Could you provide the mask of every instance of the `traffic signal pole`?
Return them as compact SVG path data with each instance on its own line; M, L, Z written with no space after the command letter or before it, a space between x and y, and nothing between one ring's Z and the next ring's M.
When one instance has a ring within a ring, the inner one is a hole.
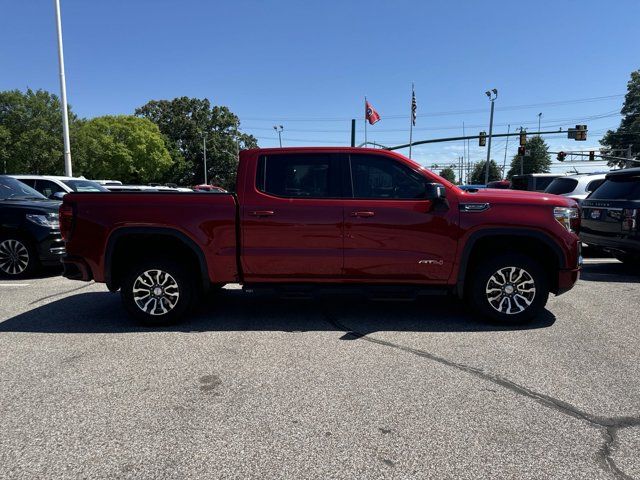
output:
M413 146L425 144L447 142L465 140L470 140L477 139L481 138L481 135L473 135L469 136L449 137L417 141L412 142ZM515 133L492 134L493 137L504 137L519 136L521 132L513 132ZM567 131L562 129L547 131L540 132L540 135L554 134L563 133L567 133ZM397 146L384 147L385 149L390 150L397 150L410 147L408 143L407 144L395 145Z

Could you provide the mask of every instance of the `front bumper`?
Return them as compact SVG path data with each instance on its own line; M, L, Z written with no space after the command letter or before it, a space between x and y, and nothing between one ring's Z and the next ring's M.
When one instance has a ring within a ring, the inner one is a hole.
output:
M54 231L38 241L37 246L40 263L44 266L59 266L62 258L65 253L65 244L60 233L56 231Z

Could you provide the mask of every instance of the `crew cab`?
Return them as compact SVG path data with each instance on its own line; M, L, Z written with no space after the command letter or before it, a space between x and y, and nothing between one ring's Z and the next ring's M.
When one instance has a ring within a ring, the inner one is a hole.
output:
M562 197L522 191L488 189L466 192L399 153L379 149L315 148L252 149L240 153L236 193L189 194L147 193L73 193L66 195L60 209L60 223L68 251L63 261L67 278L105 283L111 291L119 291L127 311L148 326L172 322L189 312L199 297L210 288L230 283L241 283L250 291L260 287L310 289L317 291L338 287L373 289L397 288L420 293L453 293L471 303L475 312L501 322L522 323L536 316L546 304L549 292L560 294L572 288L579 275L580 259L578 236L579 218L576 201Z

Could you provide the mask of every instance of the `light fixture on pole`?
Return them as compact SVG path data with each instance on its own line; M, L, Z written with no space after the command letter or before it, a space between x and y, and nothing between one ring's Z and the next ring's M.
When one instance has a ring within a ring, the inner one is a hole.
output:
M485 186L489 181L489 166L491 150L492 134L493 123L494 109L494 102L497 97L498 93L497 89L487 90L485 93L489 99L491 104L490 115L490 122L488 140L487 156L485 168Z
M539 113L538 114L538 136L540 136L541 126L541 122L542 112L541 112Z
M208 184L207 166L206 145L206 134L204 134L203 137L203 158L204 178L204 185Z
M69 134L68 109L67 105L66 86L64 67L64 61L61 20L60 5L59 0L54 0L54 4L56 16L57 38L58 47L59 67L60 84L61 94L61 100L63 127L64 156L65 176L72 176L72 169L70 145Z
M281 125L277 125L279 126L273 126L273 129L278 133L279 143L280 148L282 148L282 143L281 134L283 130L283 126Z

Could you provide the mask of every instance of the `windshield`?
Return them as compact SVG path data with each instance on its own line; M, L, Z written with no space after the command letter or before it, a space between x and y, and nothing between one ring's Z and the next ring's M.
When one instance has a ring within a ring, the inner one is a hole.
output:
M614 200L640 200L640 178L636 177L621 178L609 178L601 185L588 197L589 199Z
M0 200L15 199L47 199L37 191L23 183L15 179L8 177L0 177Z
M64 183L71 188L75 192L105 192L109 190L95 182L87 180L63 180L63 184Z
M578 184L578 180L569 178L555 178L548 186L545 190L545 193L560 195L572 192Z

